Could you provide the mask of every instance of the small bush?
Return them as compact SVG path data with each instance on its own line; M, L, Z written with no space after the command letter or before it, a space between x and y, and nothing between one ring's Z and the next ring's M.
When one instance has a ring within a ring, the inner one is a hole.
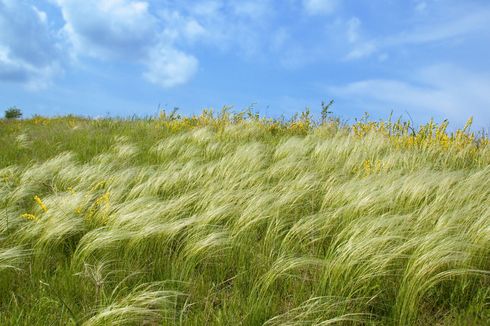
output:
M5 118L8 119L18 119L22 117L22 113L20 109L14 106L15 107L8 108L5 112Z

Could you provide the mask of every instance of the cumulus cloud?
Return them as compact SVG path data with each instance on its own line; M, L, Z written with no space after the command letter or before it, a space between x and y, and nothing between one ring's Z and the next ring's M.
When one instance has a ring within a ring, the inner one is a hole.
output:
M147 66L147 70L144 74L144 76L148 81L166 88L184 84L195 74L198 68L198 62L196 58L192 56L175 49L162 47L153 49L149 56L149 62Z
M148 69L142 75L149 81L163 87L170 87L185 83L192 78L197 69L198 63L197 59L177 48L176 42L184 37L190 40L197 37L204 32L202 27L195 21L187 20L176 12L164 11L157 14L151 10L149 1L119 0L56 0L65 21L64 32L72 44L74 52L77 56L89 56L101 59L118 59L142 65Z
M207 36L207 31L199 21L192 17L183 15L182 13L174 9L162 9L157 12L158 17L162 22L165 27L163 30L163 34L167 41L176 42L180 43L185 42L192 44L196 42L202 40L202 38Z
M54 77L62 72L69 55L78 58L90 57L102 60L118 60L138 65L145 70L142 74L145 79L162 87L171 87L185 83L193 77L198 67L198 59L177 48L176 43L184 39L190 41L194 40L204 33L203 27L196 21L179 15L159 16L151 11L150 3L146 1L120 0L55 0L51 2L60 8L64 24L61 30L54 30L46 13L28 2L0 0L0 80L23 83L32 88L41 88L47 86Z
M334 12L337 8L339 4L339 0L303 0L303 5L306 12L311 15L321 15L330 14Z
M191 79L198 70L199 60L189 52L198 43L251 58L260 57L270 44L267 32L270 27L268 23L274 11L270 0L246 0L238 2L221 0L162 2L150 0L47 0L59 9L62 17L61 24L54 24L46 13L32 5L34 0L19 1L7 0L0 0L0 78L40 84L50 79L69 64L76 64L88 57L98 60L123 62L141 67L143 78L164 88L183 84Z
M245 0L241 1L215 0L193 1L183 0L170 7L188 20L191 19L198 23L201 28L199 36L197 40L202 44L217 48L221 51L232 52L232 54L247 58L252 58L257 59L264 55L271 41L271 33L276 27L276 16L278 11L274 6L274 2L270 0ZM182 24L177 23L177 26Z
M0 0L0 80L21 83L33 89L44 88L53 80L51 79L62 72L61 64L62 56L59 40L48 24L46 13L31 5L21 1Z
M157 36L157 28L156 19L150 14L148 2L138 1L116 0L57 0L57 4L60 6L65 23L64 31L74 47L75 51L80 54L103 58L112 57L134 57L143 55L145 48L154 41Z

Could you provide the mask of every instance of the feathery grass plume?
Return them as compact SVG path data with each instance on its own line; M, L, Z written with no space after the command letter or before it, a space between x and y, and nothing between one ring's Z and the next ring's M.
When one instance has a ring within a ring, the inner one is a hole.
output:
M369 324L375 317L370 313L364 312L349 312L350 308L358 306L360 302L364 304L369 301L367 298L345 298L332 296L330 297L314 297L307 300L300 305L280 315L274 317L266 321L263 325L286 325L290 326L310 324L311 325L322 325L351 324L356 325Z
M128 138L124 136L116 136L115 138L114 136L114 141L113 151L118 160L129 160L133 158L138 154L138 150L137 146L130 144Z
M224 251L230 248L231 243L227 232L223 231L224 232L215 232L207 235L203 238L199 239L198 234L194 234L185 242L187 242L186 246L182 250L182 254L186 268L182 271L183 275L188 275L202 262L211 261L211 258L219 256L224 258Z
M395 307L397 320L398 324L403 325L409 323L413 323L416 319L418 310L417 307L427 292L445 280L456 280L460 277L473 274L480 275L483 277L490 275L490 271L471 269L467 263L469 257L467 247L469 242L462 236L452 235L448 229L444 229L430 234L423 238L418 243L418 247L412 254L409 261L402 280Z
M307 111L290 120L262 118L251 111L234 114L226 110L218 114L209 111L189 117L168 114L158 119L130 119L34 118L7 124L0 120L2 151L0 158L0 253L9 269L0 274L0 309L0 324L60 324L74 322L93 324L249 324L254 325L349 324L484 324L490 317L488 306L490 272L490 146L487 135L472 133L468 128L448 133L447 123L415 126L405 121L370 121L366 118L349 125L332 118L318 121ZM15 138L22 132L36 140L35 151L20 150ZM26 221L22 214L39 216L37 222ZM24 250L32 252L32 257L21 256ZM22 273L13 272L11 267L22 268Z
M0 271L7 269L12 269L19 270L20 268L19 266L24 262L25 258L31 254L31 251L20 246L16 246L18 247L4 248L0 249Z
M295 257L281 256L276 259L268 272L262 276L261 280L257 284L257 290L259 296L267 296L267 291L273 284L277 280L281 277L294 277L293 271L298 270L320 267L324 266L324 261L320 259L316 258L308 257Z
M36 235L30 234L35 237L36 247L42 248L43 251L48 252L50 248L55 248L63 245L67 251L70 246L76 246L73 242L87 231L88 227L83 215L77 213L77 208L82 205L83 199L82 195L73 195L65 193L48 197L46 199L52 209L44 213L43 217L38 222ZM76 249L72 247L71 250Z
M116 259L124 243L130 240L132 237L133 232L112 228L100 227L86 233L80 240L73 256L73 262L76 266L80 266L94 257L100 256L106 260Z
M75 159L73 153L68 153L60 153L56 156L44 162L32 165L29 169L25 169L20 181L22 185L26 183L36 184L45 182L47 183L58 174L61 169L67 166L72 165Z
M183 293L176 291L164 289L164 283L158 282L147 284L142 284L133 289L130 293L124 296L118 296L118 293L113 293L114 297L110 299L111 302L106 306L99 308L95 315L83 323L85 326L107 324L116 325L141 324L155 324L165 322L171 323L176 321L178 313L176 304L178 297L183 296Z
M32 142L30 141L29 137L26 133L22 133L18 135L15 140L20 148L25 149L29 148Z

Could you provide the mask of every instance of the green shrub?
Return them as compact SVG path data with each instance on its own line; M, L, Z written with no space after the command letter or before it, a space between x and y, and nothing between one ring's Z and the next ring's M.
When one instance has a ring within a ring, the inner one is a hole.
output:
M8 119L18 119L22 117L22 111L18 108L14 106L15 107L8 108L5 112L5 118Z

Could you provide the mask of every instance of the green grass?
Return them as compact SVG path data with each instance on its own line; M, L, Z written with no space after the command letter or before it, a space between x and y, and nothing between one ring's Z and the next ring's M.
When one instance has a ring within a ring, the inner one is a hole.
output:
M313 325L485 325L490 319L490 147L487 136L470 134L468 127L449 135L444 124L429 123L416 130L407 122L360 122L350 127L332 118L314 121L307 111L292 121L263 119L254 115L234 115L224 111L217 116L209 112L186 118L162 114L158 119L110 119L94 120L71 117L0 121L0 325Z

